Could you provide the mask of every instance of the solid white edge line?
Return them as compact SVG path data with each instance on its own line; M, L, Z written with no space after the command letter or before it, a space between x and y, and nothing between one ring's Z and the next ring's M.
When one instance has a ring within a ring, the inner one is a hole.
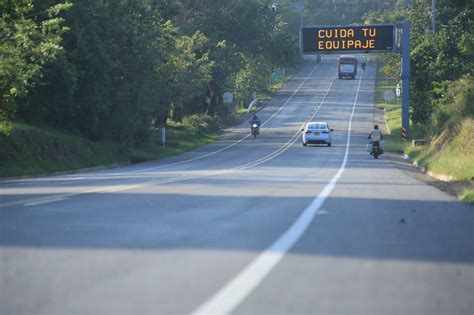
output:
M24 206L33 206L42 205L55 202L61 201L67 199L64 197L55 197L57 198L52 198L44 200L42 200L31 202L24 203Z
M340 168L323 190L302 213L284 234L265 250L242 271L213 296L192 312L193 315L216 314L228 314L234 310L262 281L271 271L291 248L300 238L307 229L318 211L337 183L344 171L347 163L351 138L352 121L360 89L362 76L361 74L359 81L355 99L353 105L348 127L348 133L344 158Z

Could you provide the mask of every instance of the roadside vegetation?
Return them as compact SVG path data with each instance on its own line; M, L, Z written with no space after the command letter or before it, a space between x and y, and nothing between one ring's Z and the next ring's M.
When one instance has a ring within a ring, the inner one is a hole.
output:
M270 0L191 1L185 0L8 0L0 3L0 176L25 175L152 159L180 152L216 138L217 131L184 123L193 117L225 126L243 119L256 91L260 100L268 100L294 67L301 63L298 40L301 12L307 24L318 21L330 24L361 23L362 12L385 10L387 5L374 0L352 7L329 0L324 0L325 11L320 10L321 1L307 0L304 13L289 5L281 5L274 11ZM176 145L164 148L156 144L157 133L165 126L169 131L168 135ZM233 101L229 106L223 103L223 92L233 92Z
M54 172L95 166L138 162L179 153L216 139L220 128L242 120L255 92L262 101L268 100L301 62L298 45L299 12L291 6L281 6L275 11L270 9L273 1L265 0L196 1L178 0L80 0L9 0L0 3L0 177ZM412 133L414 137L427 139L429 146L412 148L399 143L400 107L395 103L383 104L393 136L388 142L388 149L409 154L426 167L459 178L460 174L470 174L472 162L466 148L473 135L465 131L472 127L472 71L474 64L473 9L469 1L437 0L437 33L424 32L430 25L428 0L413 0L409 9L404 9L402 0L391 4L373 0L348 6L343 2L328 0L304 0L304 20L306 25L315 24L336 25L368 23L395 23L408 18L412 24ZM383 78L396 78L400 65L396 54L390 54L380 59ZM169 143L164 149L159 141L162 127L167 127ZM233 93L233 103L224 105L223 94L226 90ZM457 170L451 172L454 155L461 160L456 160ZM394 86L395 80L378 80L384 84Z
M379 67L377 75L376 107L384 109L390 134L387 138L387 148L392 151L403 153L413 159L420 169L446 181L462 182L466 188L459 193L459 198L468 202L474 202L474 82L473 74L474 58L474 9L465 1L454 2L448 1L437 1L437 29L434 34L430 29L430 20L422 13L429 9L428 1L417 0L407 10L401 6L396 10L379 15L368 15L368 21L372 23L377 22L392 23L406 16L412 25L411 52L410 107L410 121L413 140L423 140L420 145L415 145L411 142L403 143L401 139L401 100L396 98L388 103L382 95L387 90L394 91L399 80L398 73L400 68L399 57L394 54L380 55L378 59Z
M298 46L298 16L293 14L275 14L267 1L207 1L161 0L118 1L13 0L0 3L0 134L0 176L24 175L154 159L182 152L216 139L220 125L235 123L246 115L245 111L255 92L268 96L275 83L282 83L282 78L270 83L269 78L280 69L296 68L301 61ZM168 145L164 148L156 141L163 127L167 128ZM222 94L227 91L232 92L234 101L230 104L224 104Z
M214 141L220 137L221 129L239 123L260 108L264 102L272 97L292 75L297 68L293 67L285 71L276 70L270 85L265 89L258 92L258 99L262 101L252 107L249 115L248 111L248 104L241 102L235 105L231 114L213 117L206 115L193 115L184 117L180 122L169 119L160 127L150 127L146 141L133 144L110 140L92 140L78 134L45 125L40 126L23 123L13 123L9 136L0 134L0 178L65 173L69 173L73 171L98 168L107 168L159 159L183 153ZM162 127L166 127L166 138L164 146L162 140Z
M165 125L169 120L180 122L189 115L205 115L213 117L227 116L238 104L251 101L253 92L267 89L270 75L278 68L296 66L300 60L298 46L297 28L285 22L284 17L271 11L265 1L226 1L142 0L138 1L118 0L95 1L91 0L68 2L57 0L13 0L0 3L2 30L0 80L1 109L0 114L0 131L8 136L13 122L55 127L78 134L91 140L108 140L136 144L142 142L153 128ZM232 92L235 101L229 106L224 105L222 95L227 91Z
M182 153L215 140L218 136L217 130L206 122L202 122L198 124L191 125L180 123L170 123L166 128L167 141L164 147L161 141L161 129L151 129L150 134L150 140L138 145L129 146L116 141L92 141L86 138L47 127L37 127L29 125L15 123L12 127L12 131L10 137L0 136L0 145L2 149L0 153L0 177L8 177L32 175L42 175L53 173L107 166L112 167L162 158Z

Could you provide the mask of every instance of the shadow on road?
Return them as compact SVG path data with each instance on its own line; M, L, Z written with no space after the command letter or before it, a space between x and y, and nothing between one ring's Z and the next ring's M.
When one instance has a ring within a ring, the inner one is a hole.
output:
M180 194L105 194L84 196L62 209L61 201L41 208L25 207L10 211L6 209L0 209L0 247L24 247L111 250L117 249L163 251L188 249L197 250L250 251L260 252L275 240L312 200L310 196L271 198L272 209L262 207L263 203L270 202L269 198L253 196L251 190L247 191L248 196L228 194L217 189L214 196L203 195L198 191L187 193L185 186ZM311 226L302 238L310 240L298 243L290 252L301 255L321 255L381 259L474 263L474 214L472 207L458 203L454 211L452 202L436 201L393 200L331 197L326 200L320 215L316 216ZM226 204L239 206L227 209Z

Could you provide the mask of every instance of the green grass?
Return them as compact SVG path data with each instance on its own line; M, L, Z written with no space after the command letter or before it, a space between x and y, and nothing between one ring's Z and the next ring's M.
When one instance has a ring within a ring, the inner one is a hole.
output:
M423 127L411 125L411 139L423 139L427 141L427 145L421 146L412 146L411 143L404 143L402 140L401 125L402 127L402 111L401 106L396 98L391 102L384 101L383 94L386 89L390 89L394 91L397 83L397 79L391 79L381 78L382 74L379 71L375 95L375 107L379 109L384 109L386 119L390 134L386 136L386 150L399 153L406 154L416 161L421 168L436 174L447 176L457 181L470 181L474 179L474 145L473 141L474 127L474 119L470 118L461 119L455 124L450 126L435 138L431 138L429 130L430 126ZM458 198L468 202L474 202L474 191L470 190L466 190Z
M375 92L375 108L377 109L384 110L387 122L387 127L390 132L390 134L385 135L385 150L389 151L402 153L404 149L404 145L401 139L401 107L398 103L399 101L395 98L392 102L387 102L384 98L384 92L387 90L395 91L397 80L394 78L390 78L384 77L379 68L377 75L377 80Z
M219 136L215 133L201 126L175 125L167 127L167 137L169 144L164 147L161 143L161 130L152 130L151 141L131 147L125 144L104 141L94 142L62 131L49 128L42 128L21 124L14 124L12 133L10 137L0 136L0 177L13 177L31 175L48 174L58 172L69 172L75 170L103 166L121 165L159 159L182 153L216 140Z
M401 129L402 121L401 119L402 115L402 110L401 106L396 98L392 102L388 102L383 98L384 91L389 90L394 91L397 83L396 79L381 79L383 80L378 80L375 93L375 108L384 110L387 123L387 127L390 132L390 134L385 135L385 150L388 151L400 153L404 152L406 145L402 140L402 127Z
M452 126L446 130L440 135L428 146L417 148L408 148L407 152L413 158L422 166L433 173L447 175L455 180L464 181L468 181L474 179L474 149L473 145L474 123L474 119L465 118L456 126Z
M113 143L104 142L100 143L95 143L87 141L82 138L56 130L48 128L42 128L20 124L14 124L11 137L0 136L0 143L2 150L0 157L0 177L17 176L57 172L86 167L91 167L106 164L122 163L124 160L123 156L127 153L125 149Z
M474 204L474 190L471 190L465 189L461 195L460 196L460 200L464 201L468 203Z
M403 152L405 146L401 139L402 135L401 130L401 108L389 106L385 106L385 114L387 122L387 126L390 130L390 134L385 136L386 141L385 148L386 151L398 152L399 153Z

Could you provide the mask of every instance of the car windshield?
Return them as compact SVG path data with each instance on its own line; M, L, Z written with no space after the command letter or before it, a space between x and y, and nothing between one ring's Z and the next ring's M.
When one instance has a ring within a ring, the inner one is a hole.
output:
M326 124L322 123L316 123L312 124L309 124L307 129L316 130L322 130L327 129Z

